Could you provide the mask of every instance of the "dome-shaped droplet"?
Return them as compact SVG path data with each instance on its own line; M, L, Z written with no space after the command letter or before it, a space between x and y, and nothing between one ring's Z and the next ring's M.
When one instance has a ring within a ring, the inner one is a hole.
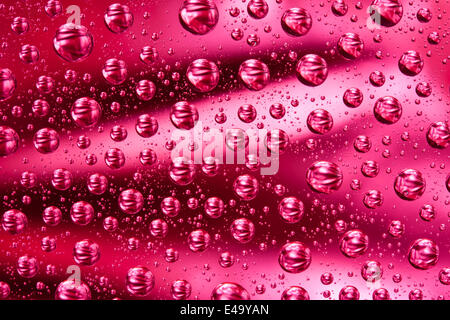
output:
M158 122L156 118L148 114L144 114L140 116L139 116L136 123L135 128L137 133L142 137L147 138L151 137L157 133L159 127Z
M340 240L339 244L341 252L346 256L350 258L354 258L358 257L362 255L367 251L369 242L369 238L366 234L359 230L351 230L346 232Z
M403 7L399 0L374 0L369 7L369 14L372 19L376 24L387 27L391 27L399 23L403 15Z
M182 6L179 11L179 18L180 22L184 29L194 34L199 35L203 35L211 31L216 25L218 21L219 17L219 12L215 4L212 0L184 0Z
M76 279L72 279L61 282L58 286L55 293L55 300L91 300L91 293L89 287L83 282Z
M226 251L226 252L221 253L219 259L219 264L224 268L228 268L232 266L233 265L235 260L234 255L233 256L230 252Z
M116 3L109 6L104 16L105 23L109 30L115 33L121 33L128 29L128 28L132 26L133 22L133 15L128 6Z
M295 36L303 36L307 34L311 28L312 24L312 19L309 13L305 9L301 8L291 8L286 11L283 15L281 19L281 24L284 31L290 35Z
M373 178L377 176L379 172L379 166L378 162L370 160L363 162L361 169L362 174L367 177Z
M46 4L44 8L47 15L52 18L58 16L62 13L62 5L60 1L58 0L49 0Z
M292 286L288 288L282 293L281 300L310 300L310 297L308 293L304 288L297 286Z
M104 229L109 232L112 232L118 229L119 223L117 219L117 218L111 216L104 218L103 225Z
M146 166L150 166L157 162L157 156L156 152L149 148L145 148L147 149L142 150L139 155L139 159L142 165Z
M418 269L426 270L432 267L437 263L439 256L439 249L436 243L430 239L426 239L422 238L423 239L417 239L410 247L408 255L408 259L412 266Z
M219 72L217 65L213 62L206 59L197 59L192 62L189 66L186 73L187 78L192 85L197 90L201 92L209 92L213 90L217 86L220 77Z
M246 218L238 218L240 219L235 219L232 223L230 228L232 237L239 242L244 244L248 243L252 241L255 235L255 227L253 223L253 222Z
M211 197L206 200L204 207L205 213L210 217L216 219L221 217L224 211L225 205L222 199L221 199L217 197Z
M89 56L92 51L93 47L93 38L91 34L86 27L69 23L70 24L65 24L59 27L53 40L53 45L55 50L60 57L65 60L69 62L77 62L85 60Z
M424 192L425 192L426 186L425 178L420 171L413 169L405 169L397 176L394 183L394 187L395 191L399 197L405 200L416 200L421 197Z
M9 155L13 153L18 149L19 145L19 136L15 130L9 127L5 126L0 126L0 156L5 156Z
M55 86L55 82L53 78L49 76L45 76L45 75L39 77L36 82L36 87L41 94L48 94L52 92Z
M28 224L28 220L25 214L22 212L16 209L11 209L3 213L1 224L2 223L3 230L10 233L10 234L15 235L22 233L24 231Z
M216 176L220 171L222 167L220 162L218 158L213 157L209 156L211 157L205 157L202 162L202 172L206 175L210 177Z
M376 87L379 87L383 86L386 80L384 74L380 71L377 70L370 73L369 79L371 84Z
M352 33L347 33L342 35L339 40L337 46L339 53L343 56L348 59L355 59L361 56L363 48L364 48L364 44L362 40L358 34Z
M182 185L182 186L190 184L194 179L196 170L194 163L190 160L186 159L182 157L176 157L172 162L169 167L169 176L172 180L172 181L178 185Z
M333 0L332 6L331 8L334 15L339 16L344 16L348 11L348 6L345 2L344 0L335 0L334 2Z
M89 224L94 218L95 213L93 208L92 205L87 202L83 201L79 201L75 203L71 207L70 211L70 215L71 219L74 223L78 225L85 226Z
M382 206L384 199L383 194L378 190L368 190L364 195L363 199L363 203L367 208L371 209L375 209L378 207Z
M360 296L360 294L357 288L353 286L347 286L343 288L342 288L340 292L339 293L339 300L359 300Z
M159 55L157 49L154 47L146 46L141 49L140 57L141 61L148 65L149 65L153 63L158 59Z
M366 153L369 151L370 151L372 145L371 141L369 137L364 135L360 135L356 137L354 141L354 146L355 150L362 153Z
M310 265L312 260L311 257L311 251L304 243L297 241L285 244L282 248L280 252L278 261L280 265L286 272L293 273L299 273L306 270Z
M155 279L153 273L147 268L143 266L138 266L129 269L127 273L126 280L126 286L128 291L133 295L143 297L148 295L152 290L155 284Z
M271 117L278 120L283 118L286 113L286 109L285 108L282 104L278 103L276 103L271 105L269 110Z
M361 270L361 275L364 280L371 283L375 282L381 279L381 278L383 274L383 270L380 263L377 261L369 260L371 261L367 261L362 265Z
M314 133L319 134L324 134L328 132L332 129L333 125L333 119L331 115L327 110L321 109L316 109L309 114L307 118L307 125L310 130Z
M21 185L26 188L32 188L36 186L37 184L37 177L36 173L28 171L23 171L25 172L22 172L20 180Z
M379 288L374 290L372 296L373 300L390 300L390 295L387 289L383 288Z
M96 242L86 239L77 242L74 247L73 252L74 259L77 264L82 265L90 266L95 264L100 258L100 253L99 246Z
M436 214L436 212L434 206L427 204L425 204L420 208L419 215L424 221L431 221L435 218Z
M238 110L238 115L239 119L245 123L250 123L254 121L256 119L257 113L256 109L253 105L249 104L245 104L241 106L240 106Z
M112 169L118 169L124 166L125 162L125 156L122 150L121 150L117 148L111 148L105 153L104 158L106 165Z
M309 186L314 190L321 193L326 193L328 194L339 189L342 184L343 180L343 175L341 169L335 164L331 162L325 161L318 161L313 164L306 172L306 180Z
M250 16L256 19L261 19L267 16L269 10L269 6L265 0L250 0L247 6L247 11Z
M126 128L124 126L120 125L115 125L110 131L110 136L112 140L118 142L123 141L127 138L128 134L128 132Z
M424 64L424 62L419 53L416 51L411 50L404 53L400 58L398 62L398 65L401 72L406 75L410 76L414 76L418 74L422 71Z
M176 128L186 130L193 129L199 118L199 114L195 106L185 101L181 101L176 103L171 107L170 114L170 119L172 123Z
M236 194L243 200L248 201L252 200L257 196L259 189L259 185L257 179L249 175L245 174L238 177L235 181L233 185L233 188Z
M108 83L112 85L117 85L121 84L126 80L127 76L127 70L125 62L122 60L120 60L113 58L106 61L102 71L103 76Z
M286 197L279 203L278 208L279 213L283 220L289 223L295 223L299 222L302 218L304 214L304 206L302 201L295 197Z
M59 135L55 130L48 128L45 128L38 130L35 134L33 138L33 143L37 151L44 154L51 153L55 151L56 151L59 146L60 141L59 140Z
M17 271L20 276L28 279L32 278L36 276L38 272L38 262L36 258L27 254L25 255L20 257L17 262Z
M268 83L270 79L270 74L269 69L266 64L256 59L250 59L245 61L240 65L239 72L239 76L243 82L246 87L251 90L258 91L263 89Z
M4 101L10 98L13 94L16 88L16 80L11 70L6 68L2 68L4 69L0 69L0 101Z
M284 131L280 129L271 129L267 134L266 138L265 143L267 147L272 153L277 154L283 154L286 150L289 145L289 138L288 134Z
M443 149L447 148L450 144L450 128L447 121L439 121L431 124L428 129L426 137L429 144L431 146L434 148Z
M101 117L102 111L101 107L98 102L91 98L87 97L83 97L76 100L73 104L71 108L71 114L72 118L79 127L91 127L97 124Z
M136 93L139 99L143 101L147 101L151 100L154 96L156 92L156 87L154 83L152 81L148 80L140 80L136 86Z
M62 219L62 214L61 210L57 207L53 206L48 206L50 207L45 208L43 212L42 216L44 223L50 226L58 226Z
M11 28L16 34L21 35L25 33L29 30L29 23L27 18L21 17L15 17L12 22L11 24Z
M39 52L36 46L26 44L21 47L19 54L20 60L27 64L31 64L36 63L39 59Z
M169 217L176 217L179 213L181 208L181 204L179 200L173 197L167 197L162 200L161 205L161 210L163 214Z
M247 290L240 285L235 283L226 282L218 285L213 289L211 296L211 300L250 300L250 295Z
M206 250L209 247L211 240L209 233L202 229L198 229L191 232L188 237L188 244L191 251L196 252L202 252Z
M132 189L128 189L121 192L118 201L120 209L124 212L128 214L135 214L141 211L143 207L144 203L144 199L142 194L138 190Z
M47 101L42 99L35 99L37 100L33 101L32 110L34 116L39 118L43 118L47 116L50 112L51 107Z
M431 85L427 82L419 82L416 86L416 92L418 96L423 97L428 97L431 95L432 91Z
M177 280L172 283L171 288L171 293L172 297L176 300L187 300L190 296L192 291L192 287L190 283L188 281L184 280Z
M53 171L52 177L51 181L53 186L55 189L63 191L68 189L71 187L72 183L73 180L72 175L67 169L61 168Z
M377 100L374 106L374 114L376 119L382 123L387 124L393 124L397 122L401 118L402 112L402 107L399 101L395 98L391 96L386 96Z
M360 106L363 101L363 94L360 89L354 87L346 90L343 96L343 100L346 106L353 108Z
M301 58L298 62L296 66L296 71L298 79L304 84L308 86L317 86L321 84L326 80L328 73L328 69L326 61L321 57L315 54L307 54Z
M440 282L444 285L450 285L450 268L445 267L440 270L439 273L438 277Z
M416 15L418 20L423 23L426 23L430 21L432 17L432 15L431 11L427 8L420 8L417 12L417 14Z
M0 282L0 299L6 299L10 296L11 290L9 284L5 282L1 281Z

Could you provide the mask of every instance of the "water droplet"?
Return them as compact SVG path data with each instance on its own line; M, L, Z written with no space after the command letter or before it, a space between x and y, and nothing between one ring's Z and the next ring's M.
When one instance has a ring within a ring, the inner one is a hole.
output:
M248 89L257 91L261 90L269 83L270 77L269 69L266 64L258 60L254 59L250 59L243 62L240 66L239 71L239 75L244 84Z
M218 68L216 64L206 59L197 59L192 62L189 66L187 70L186 75L189 81L194 87L197 90L201 92L209 92L213 90L217 85L220 77Z
M418 74L422 71L424 64L424 62L419 53L411 50L404 53L399 60L398 65L401 72L406 75L410 76L414 76Z
M416 170L412 169L404 169L396 178L394 184L394 188L396 192L399 197L405 200L417 200L425 191L426 187L426 183L422 173Z
M326 80L328 73L328 69L326 61L321 57L315 54L307 54L301 58L298 62L296 66L296 71L298 79L304 84L310 86L317 86L321 84Z
M342 184L343 180L343 175L341 169L335 164L331 162L325 161L318 161L313 164L306 172L306 180L309 186L315 191L328 194L338 190Z
M89 56L92 51L93 47L93 38L91 34L86 27L80 25L70 24L65 24L59 27L53 40L54 49L61 58L69 62L77 62L85 60Z
M98 102L91 98L85 97L76 100L73 104L71 108L71 114L72 118L78 126L83 127L91 127L97 124L100 119L102 114L102 110Z
M284 31L290 35L295 36L303 36L307 34L311 28L312 24L312 19L309 13L305 9L301 8L291 8L286 11L283 15L281 19L281 24Z
M364 48L364 44L362 40L358 34L352 33L347 33L342 35L339 40L337 44L338 52L343 56L348 59L355 59L361 56L363 48Z
M391 96L386 96L377 100L374 106L374 114L376 119L382 123L387 124L393 124L397 122L400 118L402 114L402 107L399 101L395 98Z
M126 286L128 291L133 295L142 297L147 296L151 292L153 288L155 283L155 279L153 273L147 268L143 266L138 266L129 269L127 273L126 280Z
M219 13L217 8L214 2L210 0L184 0L183 4L179 12L179 18L180 22L184 29L194 34L199 35L204 35L211 31L216 25L218 21L219 17Z
M408 259L412 266L418 269L426 270L432 267L437 263L439 256L439 249L435 242L431 240L422 238L424 239L417 239L410 247L408 255Z
M282 248L278 260L280 265L286 272L293 273L299 273L306 270L310 266L311 262L311 251L306 245L301 242L296 241L285 244Z
M382 26L389 27L393 26L400 22L403 14L403 8L399 0L374 0L370 6L369 5L370 13L369 11L370 16L374 22Z
M104 16L104 20L106 25L111 32L116 33L121 33L128 29L128 28L132 26L133 22L133 15L130 10L128 6L116 3L109 6Z
M366 234L359 230L351 230L346 232L340 240L339 244L341 252L347 257L352 258L356 258L363 255L367 251L369 242L369 238Z
M250 295L241 285L234 283L227 282L217 285L213 290L211 296L211 300L250 300Z
M191 104L185 101L175 103L171 108L170 113L170 118L172 123L176 128L186 130L193 129L199 118L198 110Z

